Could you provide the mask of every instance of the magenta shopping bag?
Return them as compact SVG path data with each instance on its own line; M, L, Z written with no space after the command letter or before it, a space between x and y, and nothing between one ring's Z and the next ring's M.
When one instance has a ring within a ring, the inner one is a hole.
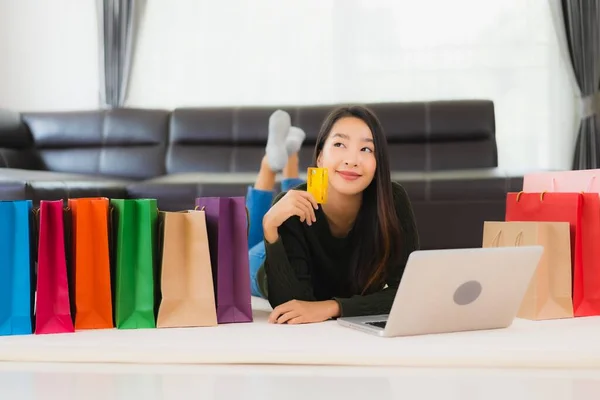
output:
M213 281L217 310L217 323L230 323L249 322L253 321L251 301L248 246L248 217L244 197L206 197L196 199L196 205L198 209L204 209L206 218L210 255L213 272Z
M69 224L65 224L65 218L68 218L69 212L63 208L63 201L41 201L39 212L39 234L38 257L37 292L35 318L35 334L41 334L75 332L71 314L69 290L67 271L67 255L65 235L69 230Z

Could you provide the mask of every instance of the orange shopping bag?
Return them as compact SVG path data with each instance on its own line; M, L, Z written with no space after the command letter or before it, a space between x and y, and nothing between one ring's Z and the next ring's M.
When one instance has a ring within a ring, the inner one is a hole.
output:
M109 245L109 223L108 214L109 200L105 198L84 198L80 199L69 199L68 203L72 211L72 277L73 295L75 306L75 330L113 328L113 323Z

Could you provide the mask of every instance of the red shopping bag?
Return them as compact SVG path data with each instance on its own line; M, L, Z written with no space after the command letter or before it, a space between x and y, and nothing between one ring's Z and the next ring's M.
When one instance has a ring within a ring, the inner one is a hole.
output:
M570 223L571 247L573 274L573 297L574 317L600 315L600 247L597 242L600 237L600 197L594 193L525 193L521 192L507 194L505 221L533 221L566 222Z

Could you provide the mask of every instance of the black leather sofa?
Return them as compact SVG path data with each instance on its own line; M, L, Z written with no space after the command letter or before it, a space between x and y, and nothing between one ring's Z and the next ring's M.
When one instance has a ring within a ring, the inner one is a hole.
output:
M248 186L254 181L266 144L268 117L278 107L232 107L228 108L182 108L171 110L123 109L67 112L19 113L0 110L0 200L32 199L36 205L40 200L76 197L103 196L114 198L156 198L162 210L192 209L196 196L244 196ZM367 104L379 117L386 132L391 151L392 178L405 186L413 202L423 249L480 246L484 220L503 220L506 192L521 190L523 176L510 176L498 169L494 106L490 100L457 100L451 101ZM307 138L300 152L302 170L310 165L313 146L321 123L332 106L280 107L290 113L293 124L306 130Z

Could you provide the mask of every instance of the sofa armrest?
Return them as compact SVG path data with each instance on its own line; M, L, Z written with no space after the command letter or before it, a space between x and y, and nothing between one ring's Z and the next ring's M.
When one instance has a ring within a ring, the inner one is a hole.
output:
M22 122L20 114L16 112L4 109L0 109L0 148L15 149L24 149L33 147L33 140L32 136L24 123Z
M9 150L9 149L0 148L0 168L9 168L8 154Z
M37 156L33 150L29 149L12 149L0 147L0 178L7 172L2 170L7 168L12 169L37 170L46 170L46 169L41 159Z

